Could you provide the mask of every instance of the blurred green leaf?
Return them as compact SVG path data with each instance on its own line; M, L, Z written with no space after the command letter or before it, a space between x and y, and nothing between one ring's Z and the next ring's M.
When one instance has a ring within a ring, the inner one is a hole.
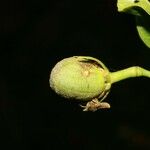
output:
M117 3L118 11L121 12L128 12L129 10L129 12L133 10L135 10L133 9L137 7L141 8L150 15L150 1L148 0L118 0ZM137 13L133 13L134 15L138 15L138 13L136 14Z
M146 14L144 16L144 14L141 16L136 16L136 27L138 31L138 33L143 42L150 48L150 16Z
M146 45L150 48L150 0L118 0L117 4L118 10L119 12L123 12L130 13L130 14L135 15L136 21L136 27L139 35L141 39L145 44Z

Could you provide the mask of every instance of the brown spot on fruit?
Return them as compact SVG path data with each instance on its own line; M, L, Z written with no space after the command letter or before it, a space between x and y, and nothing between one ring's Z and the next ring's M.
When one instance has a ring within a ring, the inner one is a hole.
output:
M88 77L90 74L91 73L87 70L86 70L83 72L83 76Z
M91 76L89 75L91 74L90 70L93 66L91 64L87 63L80 62L81 70L81 74L85 77Z

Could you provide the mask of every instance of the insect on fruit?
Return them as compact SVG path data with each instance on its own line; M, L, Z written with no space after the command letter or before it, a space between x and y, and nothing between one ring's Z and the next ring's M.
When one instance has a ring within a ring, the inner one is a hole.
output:
M51 72L49 81L50 83L50 87L58 94L66 98L71 99L75 99L83 101L88 103L84 106L80 105L83 109L83 111L95 111L99 109L106 108L110 108L110 104L106 102L102 102L107 96L110 90L112 84L119 81L127 78L134 77L143 76L150 77L150 71L147 70L137 66L131 67L120 71L114 72L110 72L107 68L102 62L95 58L86 56L76 56L72 57L66 58L57 63L54 67Z

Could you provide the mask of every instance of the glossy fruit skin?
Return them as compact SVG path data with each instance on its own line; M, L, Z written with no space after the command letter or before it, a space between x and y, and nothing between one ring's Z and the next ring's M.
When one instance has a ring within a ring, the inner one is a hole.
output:
M94 98L100 98L104 97L110 88L110 81L109 72L107 68L105 67L103 63L96 59L91 57L83 56L73 56L75 57L70 57L62 60L55 65L51 72L49 81L50 83L50 87L58 94L66 98L72 99L76 99L86 101L92 100Z

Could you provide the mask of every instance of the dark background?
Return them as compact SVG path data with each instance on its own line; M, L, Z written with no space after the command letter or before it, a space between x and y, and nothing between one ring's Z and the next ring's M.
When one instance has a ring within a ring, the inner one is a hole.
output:
M120 149L125 150L145 150L150 149L150 133L149 129L150 125L150 120L149 116L150 112L149 89L150 80L146 78L129 79L113 85L110 93L106 100L109 101L112 107L108 110L99 110L96 112L83 112L76 102L70 102L54 93L49 86L49 75L52 68L58 61L64 58L76 55L89 55L97 58L104 62L109 69L113 71L136 65L149 69L150 63L149 59L150 51L142 42L138 36L135 27L134 16L123 14L117 12L116 0L98 0L88 1L84 0L80 1L72 0L55 0L50 1L44 0L6 0L0 2L0 97L0 150L12 149L19 150L31 150L35 149L48 150L60 149L61 148L74 150L79 149L85 150L90 149L95 150L99 149L104 150Z

